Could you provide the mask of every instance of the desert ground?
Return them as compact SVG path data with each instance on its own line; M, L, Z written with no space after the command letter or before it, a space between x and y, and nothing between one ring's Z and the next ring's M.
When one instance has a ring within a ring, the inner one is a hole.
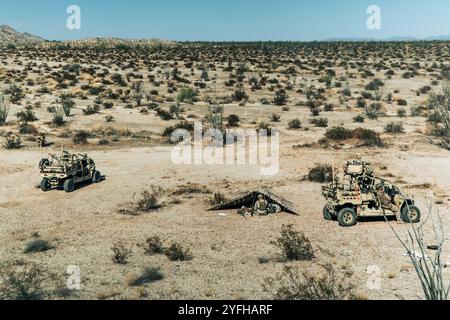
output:
M449 235L450 231L450 152L444 147L445 136L436 134L443 131L441 122L435 120L429 102L433 92L439 93L449 74L449 42L414 43L243 44L167 44L149 47L119 46L108 48L94 44L83 46L59 45L1 49L0 54L0 87L9 101L9 115L0 129L0 140L5 143L0 150L0 256L2 263L21 261L39 266L56 276L60 284L65 282L67 266L80 266L81 288L65 294L53 294L52 299L271 299L271 293L264 289L265 280L281 274L287 265L319 274L321 264L330 263L343 274L350 270L354 276L347 276L362 299L424 299L421 287L410 260L391 227L406 239L407 225L381 219L362 221L352 228L341 228L337 222L324 220L322 212L325 202L321 194L322 183L308 180L308 172L318 163L334 166L341 175L345 160L360 158L372 163L376 175L391 180L415 198L426 222L430 202L440 213L445 234L444 262L450 263ZM199 120L206 127L212 126L211 113L220 116L223 109L224 128L271 128L280 131L280 170L275 176L263 177L256 165L175 165L170 157L174 146L163 133ZM62 148L71 152L89 153L105 178L101 183L82 186L70 194L58 189L43 193L37 186L40 182L39 161L50 153L58 153ZM262 187L267 188L291 201L299 211L299 216L286 213L257 217L243 217L235 211L208 211L215 193L229 198ZM285 261L274 244L283 226L291 224L310 239L316 257L310 261ZM190 251L192 259L188 261L172 261L165 255L147 255L142 245L151 236L159 236L168 244L177 242ZM122 210L146 191L158 188L158 209L138 214L124 214ZM147 267L159 268L164 275L162 280L136 286L129 283ZM338 127L351 131L362 127L369 132L369 138L353 135L344 138L334 137L329 132ZM27 243L37 238L49 241L51 248L43 252L23 253ZM112 247L120 243L130 250L126 264L114 263ZM380 267L381 286L374 289L367 285L371 265ZM423 226L427 244L435 244L430 221ZM45 134L47 145L38 147L37 136ZM6 140L19 138L18 144L7 145ZM232 122L230 115L237 115L240 121ZM446 279L450 279L450 270L444 269ZM68 105L69 113L65 115L62 108Z

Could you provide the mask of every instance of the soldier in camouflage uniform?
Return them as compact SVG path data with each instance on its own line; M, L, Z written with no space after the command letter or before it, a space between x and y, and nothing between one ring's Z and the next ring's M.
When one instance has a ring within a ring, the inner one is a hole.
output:
M383 184L378 184L376 188L377 190L377 195L380 201L381 207L384 209L390 210L396 214L397 222L401 222L402 221L401 217L401 213L400 206L404 201L404 198L400 195L399 194L395 195L394 199L391 198L386 192L385 188Z

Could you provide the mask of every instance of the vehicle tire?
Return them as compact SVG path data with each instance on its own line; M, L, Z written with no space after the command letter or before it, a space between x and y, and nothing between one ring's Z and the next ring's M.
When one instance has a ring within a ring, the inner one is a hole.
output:
M44 180L43 178L40 184L40 189L44 192L46 192L50 190L51 188L51 186L48 180L49 179L44 178Z
M101 173L99 171L95 171L93 174L92 181L92 183L97 183L101 182Z
M402 220L407 223L412 223L414 224L420 222L421 217L421 213L419 208L415 206L411 205L407 206L405 206L402 211Z
M39 169L42 170L51 163L50 162L48 159L44 158L42 160L41 158L39 165Z
M74 191L75 189L75 184L73 179L67 179L66 181L65 179L64 186L64 190L66 193L70 193Z
M323 215L325 220L329 220L329 221L333 220L333 216L329 210L328 209L326 205L323 209Z
M339 224L343 227L349 227L353 226L357 224L357 217L355 211L351 208L345 208L340 211L339 212L337 217Z

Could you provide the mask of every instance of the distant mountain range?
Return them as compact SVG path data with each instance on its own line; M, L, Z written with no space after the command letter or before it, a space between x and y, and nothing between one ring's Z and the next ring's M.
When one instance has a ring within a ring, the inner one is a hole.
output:
M381 39L377 38L364 38L353 37L331 38L323 40L321 41L323 42L358 42L379 41L383 42L396 41L436 41L441 40L445 41L450 40L450 35L443 35L439 36L435 36L423 38L413 37L412 36L406 37L400 37L402 36L386 38Z
M9 45L22 45L43 43L48 41L42 38L25 32L23 33L15 30L9 26L5 25L0 25L0 46ZM94 38L89 39L70 41L62 41L62 43L76 45L102 44L103 45L114 46L126 43L136 44L140 44L144 43L149 44L172 44L176 42L155 39L141 40L129 40L114 38ZM439 36L436 36L424 38L410 37L394 37L382 39L372 38L345 37L339 38L331 38L320 41L323 42L351 42L386 41L425 41L446 40L450 40L450 35L443 35Z
M31 44L40 43L45 41L43 38L26 33L21 33L6 25L0 25L0 45L18 45Z

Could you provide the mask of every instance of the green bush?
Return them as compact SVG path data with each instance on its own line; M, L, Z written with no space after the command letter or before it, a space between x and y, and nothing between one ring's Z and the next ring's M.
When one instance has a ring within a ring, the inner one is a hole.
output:
M325 128L328 127L328 119L325 117L317 117L312 119L311 118L311 123L315 125L317 127Z
M302 125L300 120L297 118L295 118L290 121L288 125L289 129L296 130L301 129Z
M283 89L281 89L276 92L274 100L274 104L278 106L282 106L286 104L288 100L288 96L285 90Z
M338 270L331 264L321 265L323 271L318 274L314 274L309 271L300 272L298 267L284 267L283 273L273 278L266 279L263 285L264 291L270 294L274 300L281 300L286 301L290 300L313 301L317 301L324 300L331 301L352 300L363 299L356 291L357 286L354 283L352 278L354 274L346 268L342 268Z
M72 139L74 144L79 145L84 145L88 143L88 138L90 137L90 133L86 131L82 130L80 130L75 133Z
M240 122L240 118L239 116L235 114L232 114L228 116L228 125L231 126L238 126Z
M407 117L406 116L406 110L403 108L401 108L397 110L397 116L401 118Z
M194 89L187 87L184 88L183 87L178 95L177 100L177 101L183 103L191 103L195 102L197 96L197 92Z
M11 132L10 132L6 134L4 144L3 143L4 148L9 150L14 149L19 149L21 146L21 139L20 137L15 135Z
M64 116L65 110L64 112L63 108L56 108L54 114L53 113L52 123L55 125L59 127L63 126L65 123Z
M193 259L193 257L189 249L184 249L181 244L174 242L169 248L165 249L165 255L172 261L189 261Z
M144 245L144 250L147 255L152 255L163 254L164 252L163 240L158 236L153 236L146 239Z
M308 176L308 180L312 182L316 182L320 183L331 182L333 178L333 170L331 166L327 164L316 164L314 167L309 170Z
M364 116L363 116L359 114L360 115L357 115L353 117L353 121L357 123L364 123L365 121L365 120Z
M403 124L400 122L389 122L385 127L385 132L388 133L402 133L406 132L404 130Z
M16 115L19 121L24 123L37 121L38 120L36 116L35 115L34 111L28 108L29 109L26 109L17 113Z
M271 244L275 245L281 249L282 253L286 259L299 261L302 260L312 260L315 256L314 251L311 244L309 239L301 232L294 230L294 225L283 225L282 228L280 237L274 242Z
M326 138L332 140L346 140L351 138L352 134L351 130L345 128L341 126L336 126L338 127L333 127L327 130L327 131L325 134Z
M17 261L13 262L2 262L0 265L0 300L30 301L31 300L43 300L49 297L50 293L43 287L46 287L46 281L49 277L48 272L37 265L33 263L29 263L21 261Z
M352 131L352 138L362 140L364 146L375 147L383 147L384 143L379 134L371 129L358 128Z
M5 124L9 113L9 107L5 96L1 93L0 94L0 126Z

